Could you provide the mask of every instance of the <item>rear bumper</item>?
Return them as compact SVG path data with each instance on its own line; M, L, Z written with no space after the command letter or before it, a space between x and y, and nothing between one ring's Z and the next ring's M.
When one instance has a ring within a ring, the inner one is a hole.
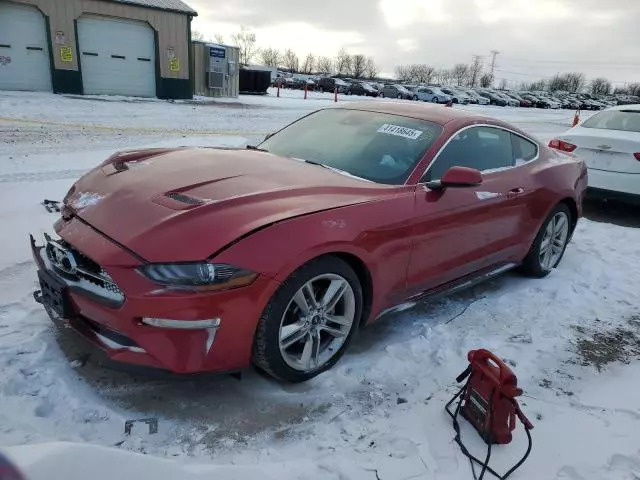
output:
M640 196L640 174L634 174L613 172L588 168L589 184L590 189L606 191L612 192L627 196Z
M178 292L162 290L131 268L129 281L118 281L125 295L125 302L119 307L108 306L78 289L66 288L64 296L66 314L56 320L71 327L95 347L103 351L109 359L116 362L159 369L178 374L237 371L250 366L254 333L262 311L279 284L275 281L264 277L259 277L249 286L233 290L209 293ZM184 321L204 319L219 319L219 327L207 329L170 329L144 325L141 320L146 317L174 319ZM41 276L50 280L55 284L69 287L68 282L50 262L42 247L32 242L33 256ZM47 299L38 297L38 301L47 305Z

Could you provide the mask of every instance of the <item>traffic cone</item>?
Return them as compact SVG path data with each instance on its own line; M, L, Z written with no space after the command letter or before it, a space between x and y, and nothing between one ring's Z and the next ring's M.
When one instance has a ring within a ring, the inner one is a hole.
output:
M574 127L578 125L580 120L580 109L578 109L575 113L573 121L572 127Z

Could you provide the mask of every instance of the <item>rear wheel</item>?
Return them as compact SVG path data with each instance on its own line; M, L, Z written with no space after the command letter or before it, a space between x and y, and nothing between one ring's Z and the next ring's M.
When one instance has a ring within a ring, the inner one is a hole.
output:
M398 94L397 97L397 99L402 99L402 97L403 99L402 94Z
M418 100L418 96L416 95L415 94L412 98L412 100L416 101Z
M254 343L253 360L256 366L279 379L290 382L302 382L314 377L333 366L344 353L357 329L362 312L362 289L357 276L348 264L334 256L325 256L306 264L291 275L280 287L267 305L259 322Z
M522 272L532 277L541 278L547 276L552 270L558 266L564 254L570 237L572 221L572 216L568 207L564 204L559 204L551 213L542 226L530 250L521 267Z
M383 92L380 92L379 95L380 98L384 98L384 96L385 96Z

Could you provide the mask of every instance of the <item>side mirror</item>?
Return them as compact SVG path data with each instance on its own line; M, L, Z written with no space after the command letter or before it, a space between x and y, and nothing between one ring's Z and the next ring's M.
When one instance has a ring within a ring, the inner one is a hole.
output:
M481 172L479 170L471 168L458 166L454 166L447 170L441 179L437 181L428 182L424 185L428 188L436 190L445 188L470 187L480 185L483 181Z

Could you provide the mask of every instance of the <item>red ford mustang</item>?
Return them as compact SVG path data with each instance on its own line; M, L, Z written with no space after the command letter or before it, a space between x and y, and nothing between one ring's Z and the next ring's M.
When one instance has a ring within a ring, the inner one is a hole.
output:
M65 196L61 217L54 226L58 238L47 237L43 246L31 241L42 289L34 294L54 320L65 321L117 361L155 367L177 373L238 371L252 364L285 381L305 381L332 366L346 350L357 329L400 303L465 287L515 267L532 276L543 277L559 264L581 213L581 202L588 181L583 161L548 148L521 131L503 122L437 106L369 102L317 111L247 149L154 149L117 153L80 179Z

